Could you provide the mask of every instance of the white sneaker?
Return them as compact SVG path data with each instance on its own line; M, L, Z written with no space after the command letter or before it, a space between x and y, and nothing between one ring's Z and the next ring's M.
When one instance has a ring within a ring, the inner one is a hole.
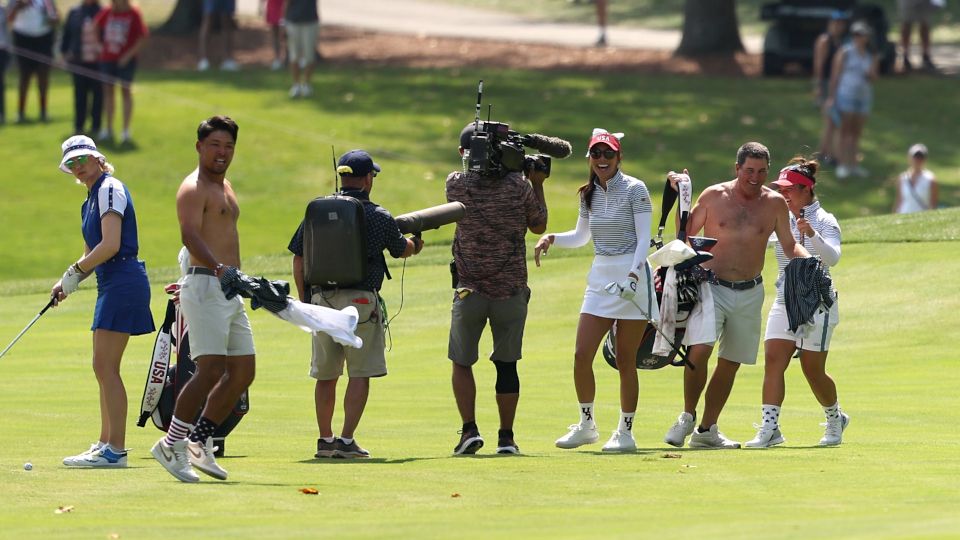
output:
M220 71L228 71L235 72L241 70L240 66L234 59L229 59L222 62L220 66Z
M204 445L193 441L188 441L186 446L190 464L194 467L208 475L221 480L227 480L227 471L218 465L215 459L214 453L217 449L213 444L213 440L210 436Z
M690 437L688 444L692 448L734 449L741 449L741 443L727 439L719 430L717 424L713 424L708 431L702 432L694 431Z
M99 442L91 444L90 449L80 454L73 456L67 457L62 460L62 463L67 466L77 466L76 462L84 459L88 456L96 453L101 447L101 443Z
M75 462L73 466L90 467L99 467L122 468L127 467L127 452L123 450L118 451L108 444L102 447L98 450Z
M695 419L693 415L684 411L679 416L677 421L668 431L664 437L664 442L676 447L682 447L686 439L694 431L695 425Z
M779 425L772 427L765 425L752 424L759 430L756 436L745 444L746 447L757 448L763 448L773 446L785 442L785 439L779 429Z
M210 66L210 63L208 59L204 58L199 61L198 66L198 68L197 66L198 71L203 72L208 70Z
M301 89L301 85L298 83L294 83L291 87L289 93L290 98L296 98L300 96Z
M869 170L866 169L858 165L853 168L852 173L857 176L862 177L864 178L869 177Z
M162 438L151 448L151 453L165 468L168 472L180 480L184 482L192 483L199 482L199 477L191 467L190 463L187 456L187 440L177 441L172 447L165 444L164 439Z
M850 420L849 416L841 411L837 411L841 413L838 420L827 421L826 423L821 423L822 426L826 426L824 437L820 441L820 445L838 445L842 443L842 436L843 432L848 425Z
M635 452L637 448L632 431L626 431L614 430L611 437L608 442L603 445L602 451L607 452Z
M96 137L97 141L107 141L113 138L112 130L108 128L102 128Z
M312 86L308 83L302 83L300 86L300 96L305 98L312 96Z
M273 71L279 70L279 69L283 68L284 64L283 60L279 58L277 58L271 63L270 68Z
M132 137L131 133L129 129L124 129L121 134L120 141L121 144L130 142L132 141Z
M852 174L849 168L843 165L839 165L836 170L836 174L837 178L843 179L847 178Z
M579 447L583 445L599 442L599 436L595 423L587 428L581 424L574 424L567 427L570 431L565 435L556 441L556 446L559 448L570 449Z

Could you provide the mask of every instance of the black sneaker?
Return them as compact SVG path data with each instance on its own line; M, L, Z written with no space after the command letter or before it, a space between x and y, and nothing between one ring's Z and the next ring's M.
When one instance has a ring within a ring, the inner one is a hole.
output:
M922 65L925 70L935 71L937 67L933 63L929 54L923 54Z
M517 445L512 439L508 438L500 438L498 441L497 454L518 454L520 453L519 449Z
M370 458L370 453L357 444L356 440L354 440L349 444L345 443L342 439L337 438L334 444L335 446L332 457L339 458Z
M903 60L903 69L906 73L906 71L911 71L913 68L911 63L909 59L906 55L904 55Z
M327 442L321 438L317 442L317 451L314 458L330 458L334 457L336 445L339 440L338 438L335 438L333 442Z
M475 454L479 449L483 447L484 442L477 428L465 431L460 430L457 434L461 434L461 439L459 443L455 448L454 455Z

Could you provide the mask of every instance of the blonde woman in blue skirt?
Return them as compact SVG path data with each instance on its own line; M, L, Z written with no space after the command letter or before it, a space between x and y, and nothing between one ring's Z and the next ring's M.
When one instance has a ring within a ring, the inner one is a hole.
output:
M126 467L125 432L127 397L120 375L121 359L130 335L151 334L155 329L150 309L150 289L144 263L138 260L138 240L136 216L131 198L125 184L111 176L114 170L89 137L75 135L63 143L60 169L76 178L89 191L81 209L84 255L66 271L50 292L56 304L78 290L79 282L96 272L98 294L93 323L93 366L100 388L101 428L100 438L88 451L63 459L64 465L87 467Z
M620 418L618 427L601 450L611 452L631 452L637 449L632 429L638 401L639 387L636 364L636 355L647 324L647 315L657 317L659 309L653 288L652 271L646 259L649 248L652 214L652 207L648 190L642 181L624 174L619 168L622 158L620 140L623 135L596 129L590 141L588 153L590 179L580 190L580 210L576 229L564 233L543 235L534 249L538 267L540 254L546 254L552 245L571 248L584 246L593 238L595 258L589 273L578 325L575 350L574 380L579 403L580 422L569 427L569 432L555 442L558 448L575 448L600 441L594 415L595 383L593 362L602 341L616 322L616 362L620 377ZM606 289L613 284L620 295L608 293Z

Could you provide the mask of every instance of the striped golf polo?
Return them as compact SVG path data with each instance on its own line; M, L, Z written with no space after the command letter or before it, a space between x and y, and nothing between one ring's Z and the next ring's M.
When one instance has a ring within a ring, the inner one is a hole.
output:
M822 209L818 200L814 200L811 204L804 207L804 215L813 229L824 239L840 239L841 231L838 222L834 216ZM789 214L791 233L798 242L803 241L803 245L812 256L817 254L810 237L802 234L797 227L797 219L792 212ZM775 247L775 255L777 260L780 278L782 278L785 268L790 260L785 254L781 244L777 241ZM785 301L782 287L778 287L776 302L783 304ZM828 268L825 264L823 268L827 277L831 276ZM772 238L776 238L775 233ZM778 283L782 280L778 278Z
M634 215L642 213L652 213L652 207L648 190L643 182L618 170L615 176L608 180L606 191L598 183L592 193L590 210L587 209L585 201L581 198L579 216L588 219L591 235L594 241L594 251L596 255L611 256L633 253L637 251L637 239Z

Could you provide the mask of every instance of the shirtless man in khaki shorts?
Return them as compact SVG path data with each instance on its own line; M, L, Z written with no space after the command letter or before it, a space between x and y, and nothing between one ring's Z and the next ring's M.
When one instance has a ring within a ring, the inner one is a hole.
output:
M240 267L239 240L237 226L240 210L232 187L225 174L233 158L238 127L229 117L214 116L200 124L196 146L199 156L199 167L183 181L177 195L177 210L183 243L190 253L190 266L181 282L180 307L188 325L192 357L197 367L196 372L177 398L174 414L167 436L157 442L150 453L173 475L184 482L199 482L199 477L190 465L215 478L225 480L228 473L215 462L211 435L227 417L238 399L255 379L255 351L251 329L241 298L225 299L219 280L228 267ZM191 423L202 408L202 415L195 428Z
M718 429L717 420L731 392L737 371L741 364L755 365L761 336L761 313L764 297L761 274L763 268L768 237L775 232L789 258L810 256L791 236L787 204L781 195L765 186L770 161L769 150L760 143L750 142L738 149L736 167L737 179L705 188L690 212L687 228L688 235L703 234L718 241L712 252L715 257L702 265L716 272L719 284L710 284L716 316L716 334L719 338L718 363L707 386L707 364L716 343L691 345L688 359L697 369L685 370L684 383L685 410L665 436L664 442L682 448L685 438L690 435L689 446L701 448L740 448L740 443L728 440ZM700 424L696 426L696 407L706 385L705 408ZM675 189L679 181L690 181L686 169L682 174L669 172L668 177Z

